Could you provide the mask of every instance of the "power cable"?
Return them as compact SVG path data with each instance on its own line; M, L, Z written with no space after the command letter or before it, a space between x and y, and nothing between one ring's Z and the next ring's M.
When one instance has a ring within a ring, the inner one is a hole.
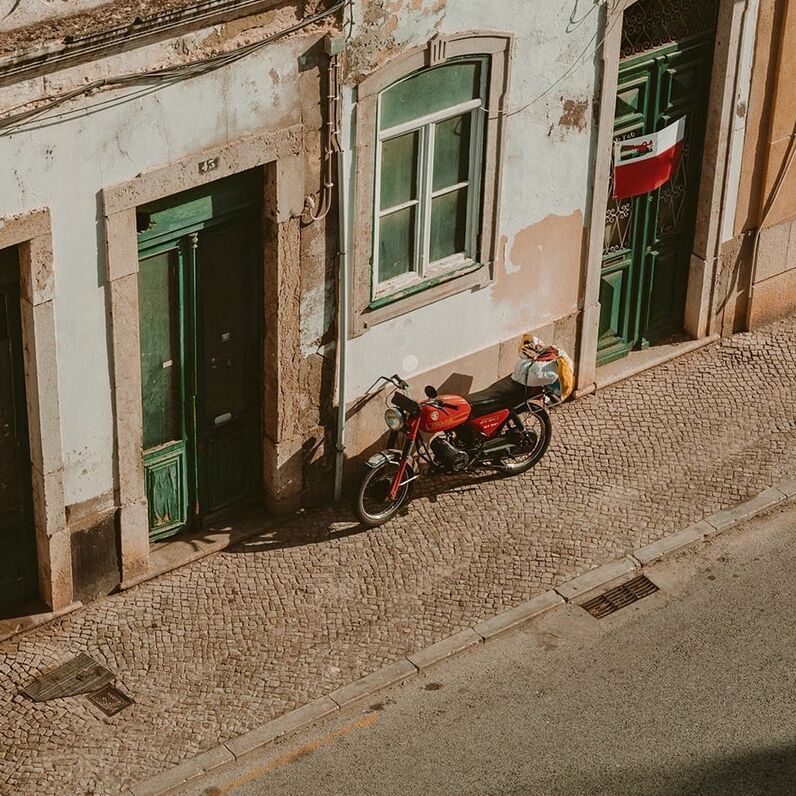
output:
M597 50L602 46L622 16L617 14L606 30L602 38L598 42L599 30L592 36L570 67L542 92L522 106L509 110L497 110L480 107L481 111L487 114L488 118L495 119L500 117L509 118L523 112L545 97L558 85L569 76L582 67L586 62L582 60L589 51ZM621 0L616 0L610 11L613 11ZM597 41L596 45L592 46Z
M155 84L155 88L209 73L238 61L284 37L331 16L350 4L350 0L342 0L329 9L305 18L291 26L265 38L227 53L220 53L188 64L137 73L130 73L111 78L99 79L50 100L43 105L22 112L9 114L0 118L0 136L5 136L17 131L24 123L42 116L68 102L78 97L90 94L101 89L141 84ZM75 114L90 112L94 109L86 107L74 110ZM112 102L104 99L100 104ZM58 123L58 120L52 120L50 124ZM62 116L69 116L69 111Z

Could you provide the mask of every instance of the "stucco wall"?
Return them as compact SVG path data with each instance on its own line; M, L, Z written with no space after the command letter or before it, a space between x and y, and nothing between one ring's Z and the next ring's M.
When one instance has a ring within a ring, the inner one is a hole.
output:
M518 112L507 119L502 174L501 209L497 230L498 250L494 282L480 291L461 293L373 327L350 342L349 398L361 395L379 374L398 372L407 377L429 371L533 329L538 329L578 311L590 175L595 74L594 51L600 13L591 3L551 2L529 4L524 0L502 0L498 3L485 3L480 0L373 0L357 2L357 22L347 59L350 85L403 50L422 45L438 32L505 31L515 35L507 108ZM558 81L551 91L525 109L521 109ZM489 369L476 374L476 384L493 373Z
M737 204L735 219L735 239L726 246L724 259L733 289L732 317L724 322L730 331L761 325L796 310L796 163L792 163L788 172L784 171L796 134L796 51L792 45L796 32L796 4L791 0L761 0ZM782 173L786 176L777 188Z
M758 227L766 200L770 195L784 160L789 141L796 131L796 84L793 79L796 69L796 49L791 45L796 38L796 4L791 0L761 0L759 21L748 113L747 131L736 218L736 234ZM796 216L796 170L794 170L784 184L775 205L768 214L765 225L774 226Z
M104 261L100 190L135 178L138 174L263 129L276 129L299 123L307 124L308 161L316 165L307 172L307 193L317 192L319 177L317 167L320 127L317 42L321 32L317 29L266 48L223 69L154 90L149 86L98 95L65 105L54 119L36 120L0 138L0 217L42 207L51 209L56 283L56 329L58 344L60 403L64 453L64 486L66 507L110 495L114 486L112 405L108 321L108 296ZM26 86L12 86L0 92L0 109L17 106L22 95L29 99L32 85L47 95L70 89L84 81L193 59L221 49L230 49L295 20L295 6L262 19L255 31L240 21L61 72ZM323 226L307 230L303 238L306 283L325 283L328 267ZM330 321L331 309L315 300L305 336L310 342L322 336ZM318 419L317 407L307 420L309 429Z

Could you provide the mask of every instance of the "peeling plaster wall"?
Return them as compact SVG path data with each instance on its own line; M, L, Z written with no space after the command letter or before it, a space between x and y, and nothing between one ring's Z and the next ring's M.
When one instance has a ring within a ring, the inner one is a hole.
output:
M224 69L161 88L106 92L62 107L60 123L33 122L22 130L0 138L0 217L43 207L52 209L60 401L64 454L66 506L80 504L109 494L114 488L112 407L107 283L105 274L101 190L132 179L141 173L263 129L277 129L300 123L308 125L306 193L318 191L320 136L318 39L323 31L316 29L268 47ZM24 98L64 91L93 78L194 59L222 47L231 49L273 29L281 29L295 20L295 4L257 21L259 28L237 22L135 50L0 90L0 112L14 106ZM305 228L302 234L302 285L311 285L307 300L310 329L305 333L307 353L333 322L333 311L313 289L330 279L325 224ZM320 405L321 356L308 356L302 385L310 400ZM321 413L317 405L304 421L303 434L314 434Z
M350 342L349 400L365 392L378 374L398 372L408 377L435 369L513 339L525 331L546 328L558 320L562 328L572 329L571 317L579 310L592 168L591 154L595 81L595 42L599 39L597 11L587 14L593 4L568 0L357 0L356 23L347 62L349 84L354 84L398 53L424 44L438 32L509 31L515 36L507 108L518 110L556 84L545 96L506 120L501 207L497 230L499 245L494 284L478 291L459 294L374 326ZM476 375L476 386L491 375L487 372ZM403 365L416 359L418 365L410 371Z

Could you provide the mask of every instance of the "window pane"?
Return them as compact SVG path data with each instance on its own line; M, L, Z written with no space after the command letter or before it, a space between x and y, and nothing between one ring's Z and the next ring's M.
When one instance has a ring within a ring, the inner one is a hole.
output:
M390 279L414 270L414 258L416 207L411 207L396 212L380 219L380 229L378 259L379 265L379 282L384 282Z
M141 260L138 280L139 286L140 336L143 413L143 446L145 450L182 438L179 410L179 376L181 366L179 344L178 321L177 252L171 251Z
M481 96L481 75L485 65L484 60L456 62L443 66L425 70L403 81L388 89L382 94L380 127L386 129L437 112Z
M466 252L467 245L467 211L468 189L463 188L433 199L432 205L430 261L434 262L458 253Z
M383 142L382 147L380 208L384 210L400 205L417 198L417 181L420 132L417 131L392 139Z
M469 180L470 154L470 142L472 114L468 113L451 119L436 125L434 159L433 190L437 191Z

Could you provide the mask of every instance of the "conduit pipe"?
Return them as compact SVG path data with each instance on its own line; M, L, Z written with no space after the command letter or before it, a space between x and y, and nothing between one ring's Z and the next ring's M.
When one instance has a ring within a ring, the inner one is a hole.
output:
M334 497L336 502L342 497L343 483L347 392L346 385L346 364L348 333L349 284L348 275L348 255L350 243L349 210L349 164L353 118L353 111L343 125L339 139L339 149L337 155L338 177L339 248L338 259L338 304L337 375L337 398L338 402L336 440ZM341 103L345 109L345 102L341 96Z

